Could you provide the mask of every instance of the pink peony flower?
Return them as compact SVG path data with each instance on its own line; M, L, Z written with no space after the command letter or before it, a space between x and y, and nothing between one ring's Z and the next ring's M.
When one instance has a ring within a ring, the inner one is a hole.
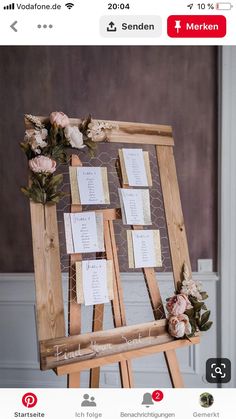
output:
M49 158L50 157L43 156L39 156L29 160L29 166L33 173L54 173L56 169L56 161Z
M62 112L52 112L50 115L50 122L52 125L54 124L58 126L59 127L64 128L69 125L69 119L67 115Z
M174 296L169 299L166 305L166 307L169 313L174 316L177 316L184 313L186 310L192 308L192 306L186 295L182 294L179 294Z
M189 320L188 316L184 314L181 314L177 316L171 316L169 317L168 328L170 335L176 338L180 338L184 336L184 335L188 335L191 334L192 329Z

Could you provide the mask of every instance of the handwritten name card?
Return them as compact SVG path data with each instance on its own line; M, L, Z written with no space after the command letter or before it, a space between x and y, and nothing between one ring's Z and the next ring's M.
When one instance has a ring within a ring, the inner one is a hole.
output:
M129 267L132 268L160 267L162 266L160 234L159 230L141 230L133 231L127 231L128 249Z
M150 198L149 189L118 189L120 199L122 216L123 223L127 225L150 225L151 223Z
M114 298L113 291L113 266L111 260L100 259L102 260L91 260L76 262L76 283L77 303L81 304L90 305L102 304L107 303Z
M111 203L110 202L107 171L107 167L70 167L70 177L72 204L93 205L102 205Z
M128 149L122 148L124 149L119 150L119 154L122 176L123 180L123 184L126 185L138 187L143 187L152 186L152 179L151 174L149 157L149 153L140 149Z
M104 251L104 243L103 220L103 215L99 213L91 212L82 212L80 213L64 213L64 219L66 240L67 252L68 254L77 253L84 253L97 252Z

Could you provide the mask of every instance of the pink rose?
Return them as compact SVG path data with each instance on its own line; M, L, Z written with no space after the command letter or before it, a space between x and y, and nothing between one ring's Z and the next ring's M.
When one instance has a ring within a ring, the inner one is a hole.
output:
M39 156L29 160L29 166L31 170L35 173L54 173L56 169L56 161L53 160L48 157L44 156Z
M168 311L171 315L177 316L184 313L186 310L192 308L192 306L186 295L182 294L178 294L169 299L166 305L166 307Z
M189 320L188 316L184 314L181 314L177 316L170 316L168 323L168 328L170 335L176 338L180 338L184 336L184 335L188 335L191 334L192 329Z
M50 115L50 122L52 125L54 124L58 126L59 127L64 128L69 125L69 119L67 115L62 112L52 112Z

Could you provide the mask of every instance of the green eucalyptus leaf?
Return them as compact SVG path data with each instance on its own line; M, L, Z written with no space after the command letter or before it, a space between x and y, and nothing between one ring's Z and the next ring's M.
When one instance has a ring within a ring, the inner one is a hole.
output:
M63 179L63 175L61 174L59 174L54 176L49 180L48 185L49 187L53 187L57 186L62 183Z
M194 308L193 308L186 310L184 314L185 314L190 318L192 318L195 314Z
M208 296L207 292L200 292L200 294L202 298L202 300L206 300L208 297Z
M210 310L206 311L201 317L201 326L202 326L208 322L209 318L211 313Z
M60 196L55 196L54 198L50 197L50 200L47 202L59 203L60 199Z
M210 321L206 323L205 324L199 327L200 331L208 331L211 327L213 323L214 322Z
M97 146L96 142L95 142L90 139L86 139L85 141L84 139L84 144L89 148L93 150L94 150L98 147Z
M197 298L190 295L189 294L188 298L192 305L193 305L198 302Z
M202 308L204 304L203 302L197 302L199 301L193 303L193 304L195 311L200 311Z

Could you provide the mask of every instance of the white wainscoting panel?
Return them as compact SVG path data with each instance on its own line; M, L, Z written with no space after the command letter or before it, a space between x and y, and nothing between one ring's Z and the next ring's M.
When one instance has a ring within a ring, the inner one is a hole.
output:
M20 388L51 387L66 387L66 377L58 377L52 372L43 372L39 370L37 338L35 324L35 291L33 274L0 274L0 387ZM210 297L207 303L212 312L212 318L214 322L214 327L202 337L202 341L200 345L179 350L178 355L186 387L210 387L204 380L206 359L217 356L217 320L216 309L218 278L216 274L194 274L203 284ZM122 279L127 319L127 324L135 324L153 320L152 314L142 274L136 273L127 273L122 275ZM162 353L143 358L137 359L132 362L136 387L171 387ZM117 364L101 368L101 387L119 387L120 383ZM158 279L164 302L166 297L171 295L173 291L173 281L170 273L158 274ZM83 311L83 332L91 330L92 310ZM107 306L105 312L105 329L113 327L110 306ZM65 304L65 312L67 309L67 278L63 276L63 284ZM88 387L88 373L84 372L82 376L82 387Z

